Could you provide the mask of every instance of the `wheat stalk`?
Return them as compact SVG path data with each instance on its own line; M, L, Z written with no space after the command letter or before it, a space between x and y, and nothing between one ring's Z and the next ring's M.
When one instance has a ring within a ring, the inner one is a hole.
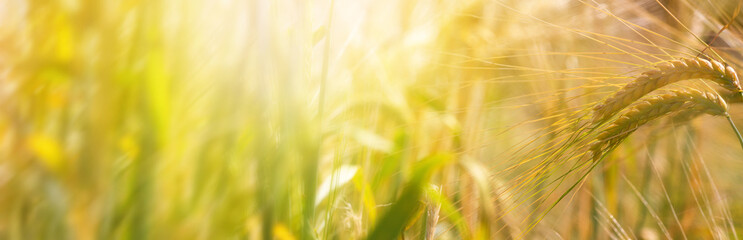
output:
M594 160L598 160L602 155L617 145L624 139L641 126L652 120L671 114L692 116L703 113L705 114L727 116L727 105L723 98L717 94L712 92L706 92L690 89L688 90L672 90L667 93L645 98L631 106L609 126L599 133L598 137L589 147L590 154Z
M693 79L707 79L715 82L739 96L743 92L737 75L734 69L717 61L701 59L682 59L680 60L674 60L664 64L659 65L657 69L645 72L639 77L628 84L598 105L594 107L594 112L593 123L597 123L602 122L643 96L657 89L672 83L684 80Z

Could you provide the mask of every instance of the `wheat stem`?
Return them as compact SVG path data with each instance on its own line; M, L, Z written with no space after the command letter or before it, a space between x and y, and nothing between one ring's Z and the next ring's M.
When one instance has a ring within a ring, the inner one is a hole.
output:
M735 125L731 117L727 114L725 116L730 124L732 128L736 134L737 137L740 144L741 144L741 148L743 149L743 137L740 132Z

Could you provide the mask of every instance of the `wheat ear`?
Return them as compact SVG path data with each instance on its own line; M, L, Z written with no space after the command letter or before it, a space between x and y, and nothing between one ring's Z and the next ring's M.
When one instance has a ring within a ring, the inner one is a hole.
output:
M650 121L664 116L669 114L686 115L692 115L698 113L704 113L712 115L716 115L727 116L727 105L723 98L717 94L712 92L703 92L696 90L674 90L667 93L645 98L631 106L619 117L610 125L600 132L595 141L588 147L594 160L598 160L605 152L609 151L638 128Z
M743 92L737 75L734 69L717 61L701 59L683 59L679 60L674 60L658 66L657 69L645 72L639 77L628 84L598 105L594 107L594 112L593 123L602 122L632 103L654 90L675 82L691 79L707 79L715 82L719 84L723 87L739 95Z

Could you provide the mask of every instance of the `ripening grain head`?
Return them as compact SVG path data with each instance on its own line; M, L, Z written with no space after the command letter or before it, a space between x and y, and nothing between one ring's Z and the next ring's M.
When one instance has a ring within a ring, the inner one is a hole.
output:
M706 113L712 115L723 115L727 114L728 106L721 96L713 92L706 92L690 89L685 90L673 90L666 93L647 97L632 105L608 126L601 131L589 148L593 159L598 160L604 154L609 151L638 128L651 121L667 115L685 115Z
M731 67L717 61L695 58L697 59L688 59L674 60L657 66L657 69L645 72L639 77L626 85L606 99L601 103L593 108L594 112L593 123L602 122L643 96L657 89L672 83L684 80L693 79L705 79L717 83L727 90L738 94L743 93L736 71Z

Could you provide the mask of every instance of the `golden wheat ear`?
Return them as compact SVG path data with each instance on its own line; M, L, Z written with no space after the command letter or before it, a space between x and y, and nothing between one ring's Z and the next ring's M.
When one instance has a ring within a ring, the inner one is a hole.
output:
M726 66L718 61L702 59L683 59L671 61L658 66L657 69L645 72L642 75L626 85L601 103L593 108L594 115L592 120L593 124L603 122L621 110L650 92L674 82L691 79L707 79L715 82L734 93L743 93L736 71L731 66Z
M728 107L726 103L721 96L713 92L704 92L690 89L688 90L672 90L667 93L645 98L629 107L626 111L611 124L598 134L597 138L593 141L589 147L590 154L593 160L598 160L604 154L612 149L638 128L652 120L671 114L680 115L695 116L701 114L707 114L721 116L726 116Z

